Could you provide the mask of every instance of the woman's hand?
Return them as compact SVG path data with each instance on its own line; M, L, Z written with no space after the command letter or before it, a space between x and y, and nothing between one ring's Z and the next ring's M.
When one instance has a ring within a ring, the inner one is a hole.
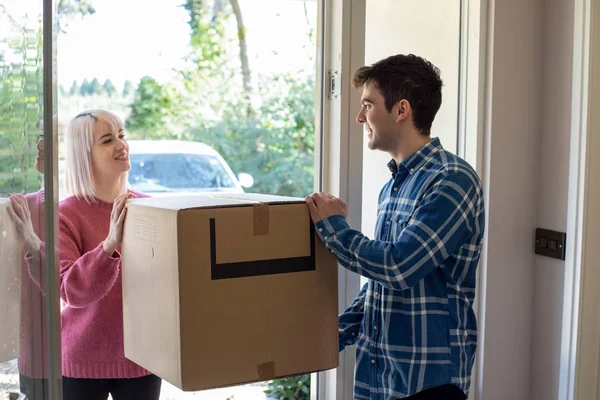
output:
M130 193L127 193L116 198L113 204L113 208L111 214L110 228L109 233L103 244L103 249L109 256L113 255L117 248L121 243L123 235L123 228L127 209L125 207L127 200L132 197Z
M24 241L27 248L32 257L38 256L40 251L41 243L42 243L35 231L33 225L30 212L26 198L20 194L10 195L11 206L7 209L14 222L18 236L19 235L20 239Z

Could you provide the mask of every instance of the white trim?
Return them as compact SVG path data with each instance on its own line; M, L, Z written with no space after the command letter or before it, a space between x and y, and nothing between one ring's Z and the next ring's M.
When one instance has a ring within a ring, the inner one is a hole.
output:
M348 221L353 228L361 230L362 194L362 127L355 122L355 112L360 101L360 93L350 87L352 73L358 68L364 65L364 53L366 0L325 0L325 10L324 75L330 70L339 71L341 91L337 99L324 100L323 117L322 162L321 167L322 191L337 195L348 204ZM340 354L339 368L318 374L317 396L319 400L349 399L353 397L354 359L354 351L346 350ZM343 311L359 292L359 276L339 266L338 273L338 285L339 311Z
M481 0L462 0L461 4L460 65L459 107L458 140L457 154L468 162L481 174L483 166L483 134L484 126L486 63L486 25L487 1Z
M489 82L491 75L487 72L486 51L488 45L486 41L488 20L487 15L487 0L462 0L461 4L460 61L459 71L460 75L458 121L458 139L457 154L471 164L483 179L484 151L484 140L486 93L486 78ZM485 276L486 260L485 249L479 264L477 282L477 293L474 305L474 310L477 316L479 331L479 345L475 363L473 367L469 399L481 398L483 362L483 350L485 310Z
M600 252L597 240L600 236L600 191L598 187L598 172L600 168L600 159L589 155L596 155L600 149L600 142L597 136L600 117L596 111L600 94L598 79L600 75L600 54L594 50L594 43L600 43L600 30L594 26L599 17L600 8L594 0L574 0L574 28L572 105L567 222L567 236L561 353L561 357L558 398L570 400L596 399L598 395L598 370L600 335L598 307L600 284L600 272L596 265Z

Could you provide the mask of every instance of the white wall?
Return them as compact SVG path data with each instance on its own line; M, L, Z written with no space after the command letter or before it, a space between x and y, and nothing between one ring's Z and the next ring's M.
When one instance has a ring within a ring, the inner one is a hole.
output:
M539 147L540 154L539 159L538 180L539 196L536 216L538 227L566 232L567 222L567 207L571 110L573 35L573 0L544 0L543 35L544 35L541 103L542 107L542 123ZM558 399L559 368L561 349L561 335L563 292L565 265L563 261L536 255L534 271L534 301L531 374L531 399Z
M490 19L488 23L488 59L490 75L487 90L487 125L484 136L484 181L487 198L487 229L486 269L482 283L485 288L485 321L480 321L486 336L478 349L484 353L479 398L525 400L531 399L529 391L533 305L534 275L533 237L537 214L538 164L541 108L540 104L541 84L542 5L540 0L503 0L490 2Z
M479 346L484 361L480 368L475 398L489 400L536 400L559 399L558 394L564 276L564 262L534 254L534 233L536 226L565 232L567 223L567 207L573 47L573 0L489 0L487 49L488 81L486 88L486 126L483 139L484 152L483 175L487 198L487 247L484 252L486 269L482 275L481 286L485 292L484 317L480 322L480 330L486 334ZM366 39L366 62L371 63L392 53L413 52L428 58L441 69L445 84L443 105L433 130L450 150L455 150L458 61L459 2L389 0L367 0ZM375 218L375 204L380 187L390 177L386 167L389 155L371 151L364 147L363 231L372 235Z
M444 147L455 153L457 145L459 55L460 13L460 1L420 0L366 0L366 18L365 63L370 64L394 54L405 53L413 53L429 60L441 70L441 77L444 82L442 104L432 127L432 136L439 137ZM369 150L364 140L363 159L363 199L362 230L367 236L372 237L376 219L377 200L380 189L391 176L386 164L391 159L387 153ZM356 104L357 114L360 106Z

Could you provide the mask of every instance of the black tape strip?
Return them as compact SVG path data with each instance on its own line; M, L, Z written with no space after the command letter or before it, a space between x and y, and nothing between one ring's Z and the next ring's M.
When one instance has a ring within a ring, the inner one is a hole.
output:
M217 264L216 259L216 224L215 219L210 219L210 241L211 263L211 280L229 279L256 276L269 275L309 271L316 270L315 241L316 240L314 224L310 221L310 233L311 243L309 256L277 259Z

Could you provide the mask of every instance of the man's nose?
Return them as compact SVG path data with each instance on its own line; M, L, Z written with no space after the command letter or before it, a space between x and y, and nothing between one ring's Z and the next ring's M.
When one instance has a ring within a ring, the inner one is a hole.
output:
M363 115L362 109L358 114L356 118L357 123L362 124L365 122L364 113Z

